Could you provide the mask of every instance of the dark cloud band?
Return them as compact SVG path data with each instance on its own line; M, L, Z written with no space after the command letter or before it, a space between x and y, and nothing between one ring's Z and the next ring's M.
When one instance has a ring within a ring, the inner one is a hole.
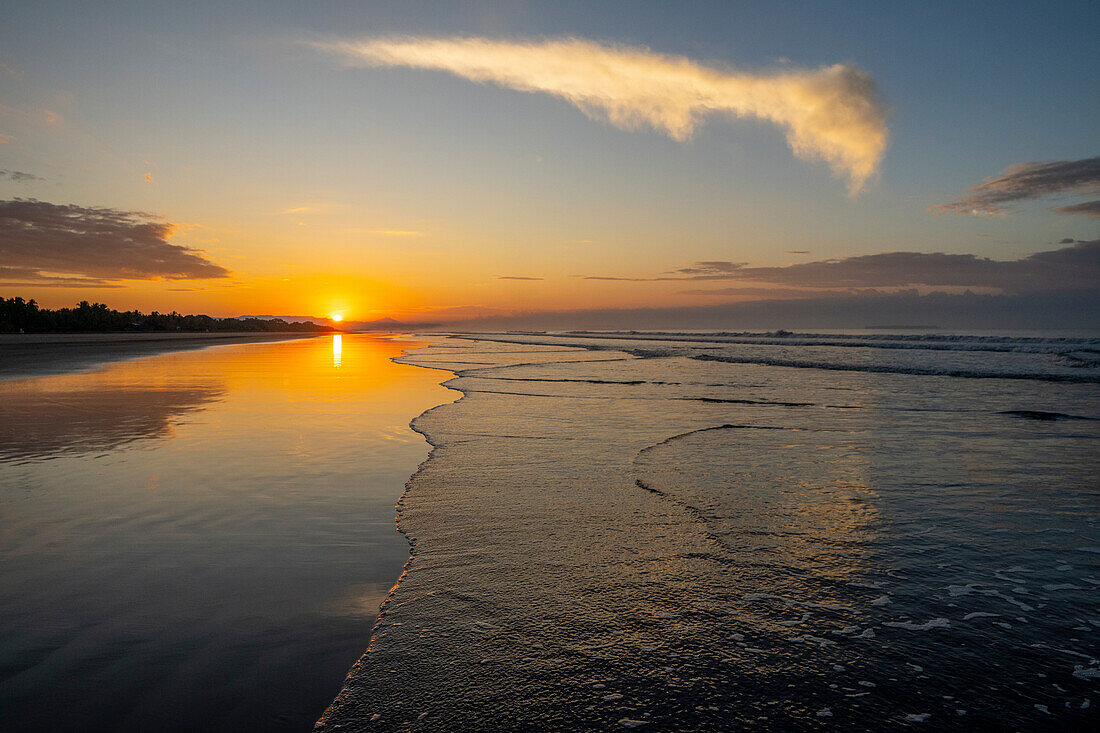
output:
M750 267L745 264L727 261L704 261L678 270L672 275L647 278L583 276L592 280L657 281L740 281L806 288L891 288L920 285L959 288L992 288L1007 293L1070 291L1100 287L1100 240L1076 242L1065 248L1035 253L1017 260L994 260L970 254L892 252L794 264L781 267Z
M5 169L0 169L0 179L5 179L18 183L26 183L45 180L37 175L21 171Z
M229 276L229 271L207 259L202 252L167 242L175 226L140 212L56 204L29 199L0 200L0 262L4 263L0 276L4 282L64 287L81 285L107 287L112 281L163 279L175 280L220 278Z
M1015 164L1008 167L997 176L989 178L967 190L959 199L943 204L929 207L930 212L938 214L947 213L996 215L1005 213L1004 204L1064 193L1100 194L1100 156L1074 161L1040 162L1028 162ZM1096 217L1100 202L1089 202L1055 209L1058 213L1081 214Z

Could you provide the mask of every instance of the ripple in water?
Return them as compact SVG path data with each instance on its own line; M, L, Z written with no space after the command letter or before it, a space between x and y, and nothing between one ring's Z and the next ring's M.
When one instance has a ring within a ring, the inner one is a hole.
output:
M709 343L643 359L648 341L566 352L553 336L498 337L524 344L451 340L407 358L412 363L454 369L463 400L425 412L414 424L435 447L401 498L399 524L414 546L412 558L376 625L370 646L318 727L322 729L575 729L724 730L758 724L777 730L835 727L858 730L924 724L930 729L1042 729L1053 725L1082 726L1092 719L1098 678L1096 594L1100 579L1095 446L1099 423L1100 408L1097 385L1024 378L974 379L847 367L853 347L833 346L836 360L825 369L695 359ZM906 363L934 361L937 353L892 348Z

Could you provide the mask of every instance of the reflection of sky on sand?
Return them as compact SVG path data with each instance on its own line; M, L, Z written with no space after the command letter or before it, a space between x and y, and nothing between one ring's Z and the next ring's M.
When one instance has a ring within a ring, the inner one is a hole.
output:
M338 349L329 337L178 352L113 364L96 372L0 382L0 618L0 667L23 670L0 682L0 703L6 727L51 714L44 729L201 730L216 716L226 728L275 730L307 728L339 688L340 679L366 645L377 606L408 558L408 544L393 528L393 507L406 479L428 452L423 439L407 428L410 418L455 394L438 387L438 373L390 362L415 343L359 335L340 338Z
M66 380L55 386L44 379L15 390L0 387L0 459L43 458L53 454L109 451L132 441L161 439L169 436L175 419L224 398L224 392L213 379L210 384L172 387L103 384L92 379L65 385Z

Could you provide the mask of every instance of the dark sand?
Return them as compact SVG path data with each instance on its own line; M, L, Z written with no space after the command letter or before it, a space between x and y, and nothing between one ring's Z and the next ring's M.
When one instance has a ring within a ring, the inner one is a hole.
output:
M15 379L88 370L104 363L152 355L171 351L196 349L221 344L264 342L314 337L327 334L293 332L227 333L84 333L62 334L0 334L0 380Z

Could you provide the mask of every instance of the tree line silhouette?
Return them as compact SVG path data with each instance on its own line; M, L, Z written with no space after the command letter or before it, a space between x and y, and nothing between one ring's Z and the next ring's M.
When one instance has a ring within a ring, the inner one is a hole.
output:
M236 318L216 318L205 315L184 315L177 312L168 313L113 310L104 304L82 301L74 308L49 309L40 307L34 299L26 300L20 297L0 298L0 333L97 332L272 332L283 331L306 332L326 332L336 330L331 327L307 322L288 322L282 319Z

